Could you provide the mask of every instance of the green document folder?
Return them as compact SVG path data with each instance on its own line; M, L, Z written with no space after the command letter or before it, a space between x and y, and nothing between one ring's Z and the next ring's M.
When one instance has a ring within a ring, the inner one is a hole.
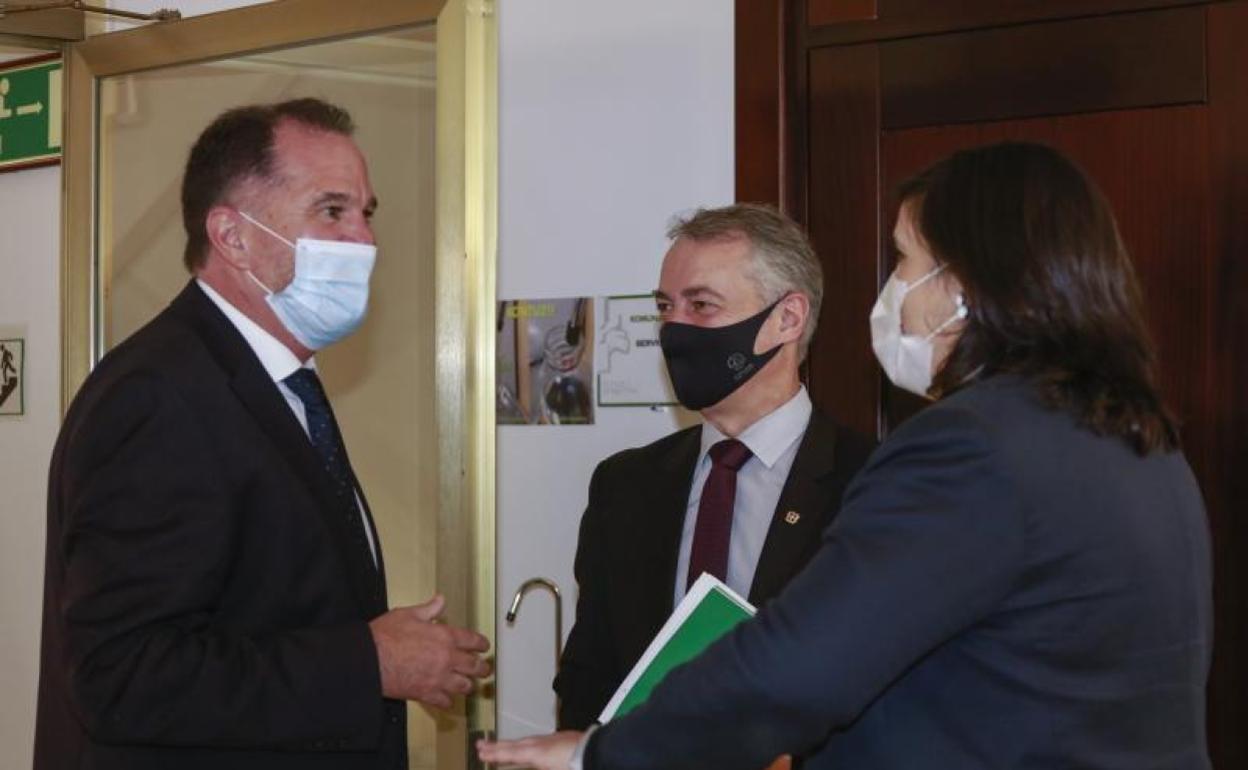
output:
M614 717L626 714L645 701L653 690L672 669L695 657L736 625L754 615L755 609L726 585L708 573L704 573L695 582L618 689L599 717L600 722L605 723Z

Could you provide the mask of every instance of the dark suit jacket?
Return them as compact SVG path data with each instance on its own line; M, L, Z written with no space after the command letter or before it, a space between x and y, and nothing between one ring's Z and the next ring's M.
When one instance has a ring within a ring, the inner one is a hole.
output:
M406 768L405 707L382 699L377 657L366 622L386 609L384 578L370 558L358 511L335 501L328 475L289 407L241 335L193 282L163 312L103 359L77 395L62 426L50 470L44 616L35 759L38 770L136 768Z
M968 387L907 420L877 451L847 493L843 509L809 566L769 606L666 679L641 708L599 730L589 741L586 768L760 768L781 752L812 752L806 768L902 769L1119 768L1126 770L1208 768L1203 705L1211 650L1211 567L1207 524L1199 491L1185 459L1177 452L1138 457L1122 440L1081 429L1069 415L1042 407L1030 385L1015 377L995 377Z
M580 729L593 722L672 611L679 547L701 435L701 426L679 431L647 446L623 451L600 463L590 483L588 507L582 518L575 567L578 589L577 614L554 686L559 698L559 722L562 727ZM847 483L863 465L872 448L871 443L815 411L811 417L783 489L762 550L748 598L757 607L773 597L818 549L820 534L836 515ZM803 514L795 524L784 523L788 510Z

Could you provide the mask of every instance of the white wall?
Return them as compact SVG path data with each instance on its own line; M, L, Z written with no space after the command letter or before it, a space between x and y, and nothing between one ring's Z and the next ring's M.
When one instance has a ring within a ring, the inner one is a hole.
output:
M517 299L649 292L656 286L667 224L672 214L699 206L729 203L733 195L733 4L727 0L500 0L500 166L499 297ZM511 628L502 617L515 589L530 576L554 579L564 592L565 634L572 624L576 594L571 563L589 480L596 463L621 448L644 444L674 429L677 415L636 408L598 409L596 425L575 427L505 426L498 431L498 676L500 736L511 737L554 728L553 608L548 594L530 593Z
M59 289L60 168L55 166L0 174L0 328L16 326L25 328L25 417L0 419L0 630L0 767L30 767L33 745L34 709L38 670L38 650L41 620L47 469L59 421L60 382Z

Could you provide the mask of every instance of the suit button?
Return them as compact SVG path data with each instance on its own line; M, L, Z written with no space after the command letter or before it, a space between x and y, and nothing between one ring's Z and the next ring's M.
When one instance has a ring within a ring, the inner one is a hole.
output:
M400 721L400 715L396 712L392 712L389 717L389 721L393 724L398 724Z

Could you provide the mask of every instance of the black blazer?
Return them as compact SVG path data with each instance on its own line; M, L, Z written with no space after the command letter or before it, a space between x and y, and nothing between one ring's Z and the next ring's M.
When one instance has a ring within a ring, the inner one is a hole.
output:
M620 452L599 464L591 480L588 505L581 522L575 567L579 593L575 621L554 684L559 700L559 723L562 728L582 729L594 720L671 613L679 547L701 435L700 425L674 433L647 446ZM748 598L757 607L776 595L816 552L822 532L837 514L846 485L865 462L873 444L815 411L801 440L764 543ZM794 525L784 522L789 510L802 514Z
M75 397L58 438L50 470L44 613L35 755L37 770L133 768L406 768L405 706L382 699L378 664L367 621L386 610L384 571L373 565L357 510L338 503L314 450L281 394L239 332L192 281L165 311L104 358Z
M1182 454L1159 452L1140 458L1119 438L1094 435L1066 413L1047 409L1027 381L996 376L951 395L907 421L881 445L847 493L844 506L815 557L776 599L688 664L673 671L640 708L602 728L589 740L586 768L702 768L756 770L784 752L805 754L807 770L1070 768L1208 769L1204 704L1212 641L1211 561L1207 523L1199 490Z

